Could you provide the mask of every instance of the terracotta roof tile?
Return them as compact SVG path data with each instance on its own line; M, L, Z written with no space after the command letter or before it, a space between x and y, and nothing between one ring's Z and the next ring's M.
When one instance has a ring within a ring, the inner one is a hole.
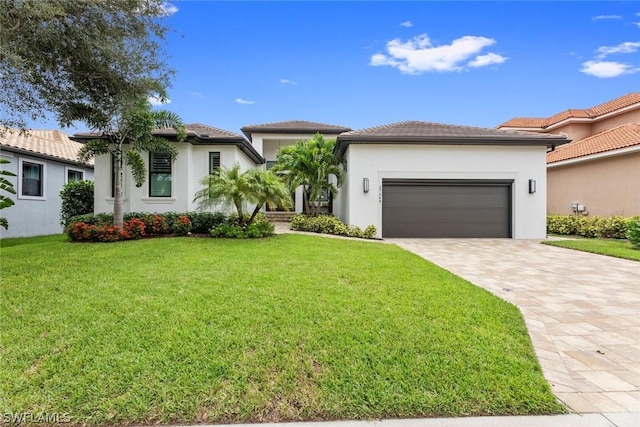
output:
M507 127L535 128L544 129L552 125L563 121L570 118L576 118L595 119L603 115L608 114L637 104L640 108L640 92L634 92L587 109L569 109L547 118L514 118L498 126L498 128Z
M547 154L547 164L590 155L605 152L636 145L640 145L640 123L628 123L600 133L596 135L561 146L555 150Z
M0 144L2 147L13 148L49 157L77 163L77 154L83 144L73 141L65 134L58 130L30 130L28 136L20 134L18 130L13 130L6 133L4 137L0 137ZM88 163L93 166L93 160Z

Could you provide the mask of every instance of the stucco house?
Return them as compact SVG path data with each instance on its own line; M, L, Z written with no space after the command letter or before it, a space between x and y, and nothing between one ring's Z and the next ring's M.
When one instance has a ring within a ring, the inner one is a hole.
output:
M640 181L640 93L635 92L584 110L570 109L547 118L515 118L497 127L501 129L520 130L540 133L566 135L574 141L547 153L548 214L576 214L605 216L616 215L631 216L640 214L640 193L637 186Z
M13 183L17 194L10 196L16 204L1 211L2 216L8 219L9 226L8 231L0 227L0 236L4 238L43 235L61 233L62 229L60 225L61 199L59 193L63 186L70 181L85 180L92 180L94 176L94 164L81 164L77 162L77 154L81 144L71 140L63 132L56 130L31 130L28 135L23 135L15 130L0 137L0 156L11 163L3 165L3 169L12 172L17 176L7 178Z
M251 168L268 168L275 162L277 149L301 139L310 139L317 131L327 138L337 138L336 153L346 158L346 179L330 210L348 224L364 227L373 224L378 230L378 237L508 237L521 239L546 237L545 211L546 204L545 156L547 149L568 142L564 136L527 133L410 121L354 131L346 127L306 121L288 121L246 126L241 129L245 136L199 124L187 124L187 140L176 144L180 154L173 165L150 152L147 157L148 178L145 186L137 189L126 172L124 187L124 210L149 212L190 211L199 207L193 201L194 193L202 188L199 181L218 165L232 166L236 161L245 170ZM111 212L113 208L113 165L110 156L99 156L96 160L96 212ZM299 188L296 192L296 211L302 211L301 194ZM96 137L90 134L76 134L73 139L81 141ZM162 130L157 133L171 139L175 137L174 131Z

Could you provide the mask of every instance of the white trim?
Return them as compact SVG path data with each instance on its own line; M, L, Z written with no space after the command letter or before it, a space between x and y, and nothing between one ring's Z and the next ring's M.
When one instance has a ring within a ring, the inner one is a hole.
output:
M630 153L636 152L636 151L640 152L640 145L634 145L634 146L617 149L589 155L574 158L551 163L546 164L548 169L556 167L564 166L588 161L596 160L604 158L613 157Z
M142 202L146 203L147 204L171 204L177 200L173 197L145 197L141 198Z
M82 174L82 179L80 180L84 180L85 178L85 171L83 170L67 166L65 166L65 185L69 183L68 179L69 171L78 172Z
M17 197L18 199L29 200L33 200L46 201L46 192L47 170L47 163L42 161L34 160L30 158L26 159L20 157L18 160L17 188L18 186ZM36 164L42 166L41 187L42 185L42 196L31 196L22 194L22 185L23 163L25 162Z

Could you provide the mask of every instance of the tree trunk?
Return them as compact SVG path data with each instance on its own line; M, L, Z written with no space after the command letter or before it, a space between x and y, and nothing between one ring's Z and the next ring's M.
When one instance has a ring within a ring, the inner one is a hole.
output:
M252 224L255 218L260 211L262 207L265 204L257 204L251 216L248 221L247 226Z
M122 154L122 150L117 150L114 157L114 173L115 177L114 190L114 225L119 227L123 227L123 217L122 194L123 161Z
M312 211L311 213L308 197L307 190L305 186L303 186L303 207L304 213L308 214L306 215L311 215Z

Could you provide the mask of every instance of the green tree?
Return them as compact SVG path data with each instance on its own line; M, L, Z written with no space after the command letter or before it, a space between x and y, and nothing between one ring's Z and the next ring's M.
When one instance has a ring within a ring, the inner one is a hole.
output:
M70 219L75 216L93 213L94 209L94 182L89 180L75 181L67 183L60 191L61 202L61 226L66 227Z
M319 199L323 191L327 190L330 195L335 195L342 184L344 177L344 165L343 160L334 154L335 139L326 140L321 134L316 133L312 139L298 141L293 145L281 147L277 154L277 163L273 170L279 172L292 191L301 185L303 189L303 202L305 212L310 214L319 213ZM335 184L330 181L330 175L335 176L336 180Z
M76 120L82 120L88 110L98 113L106 120L114 115L121 104L153 94L163 97L173 73L167 66L168 61L162 47L168 29L162 21L169 13L164 0L0 0L0 106L0 133L9 128L26 129L27 124L25 118L33 120L44 119L48 112L52 112L61 126L67 126Z
M251 224L264 205L273 206L281 206L287 209L291 208L293 203L291 192L287 186L276 174L269 170L253 169L247 172L250 189L249 199L257 204L249 220L249 224Z
M177 149L170 140L154 135L155 130L170 128L175 130L177 141L183 141L186 137L186 130L181 120L175 113L163 110L154 111L147 100L140 100L132 104L122 107L121 112L113 117L105 125L103 120L95 120L92 115L88 115L85 120L98 126L95 139L88 141L80 150L78 155L79 161L85 163L95 156L109 154L113 155L115 175L114 196L114 225L123 226L122 196L123 166L129 166L136 186L141 187L146 179L146 167L141 152L160 152L170 154L173 162L177 156ZM125 143L128 147L127 151L123 149Z
M16 193L13 183L6 178L8 176L16 176L15 174L9 171L2 169L0 172L0 190L15 195ZM15 204L13 200L9 197L3 194L0 194L0 210L13 206ZM8 229L8 221L5 217L0 217L0 225L6 229ZM0 164L9 164L10 161L0 158Z
M199 201L200 208L209 208L219 203L226 207L233 206L238 214L240 226L247 226L252 224L256 216L265 204L279 204L285 206L290 206L292 202L290 192L284 183L275 175L269 171L254 169L243 172L237 162L232 168L221 166L218 171L203 178L200 183L205 187L196 193L194 202ZM249 219L245 222L245 209L247 202L255 203L255 207Z

